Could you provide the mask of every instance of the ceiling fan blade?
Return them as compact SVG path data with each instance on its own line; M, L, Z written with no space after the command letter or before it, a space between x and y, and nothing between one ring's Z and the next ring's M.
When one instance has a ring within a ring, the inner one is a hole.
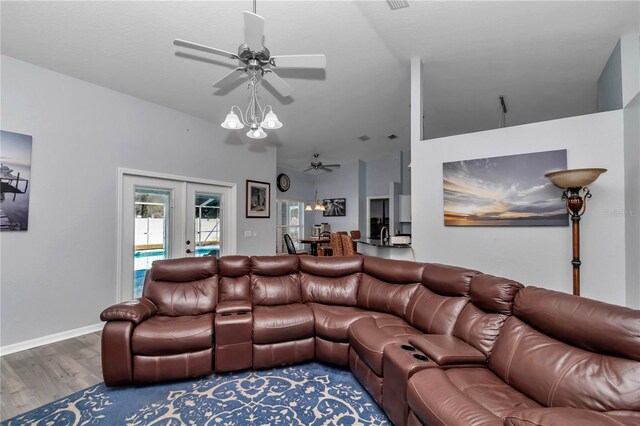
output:
M329 168L328 168L325 166L320 166L319 168L328 172L333 172L333 170Z
M173 43L175 46L185 47L210 53L228 57L230 59L238 59L238 56L233 53L226 51L195 43L179 39L175 39Z
M293 88L289 85L283 80L274 72L264 73L263 79L268 83L278 92L285 97L291 96L293 92Z
M341 165L339 164L326 164L328 165L324 165L324 167L341 167Z
M303 171L306 172L314 169L315 167L312 166L308 168Z
M214 83L213 87L221 89L229 85L239 77L244 77L245 75L244 73L240 74L236 71L243 71L245 68L238 67L221 78Z
M287 68L326 68L326 57L322 54L310 54L308 55L291 55L271 56L271 64L276 67Z
M245 40L248 47L253 51L258 52L263 49L264 29L264 18L259 15L247 11L243 11L245 26L244 30L245 34Z

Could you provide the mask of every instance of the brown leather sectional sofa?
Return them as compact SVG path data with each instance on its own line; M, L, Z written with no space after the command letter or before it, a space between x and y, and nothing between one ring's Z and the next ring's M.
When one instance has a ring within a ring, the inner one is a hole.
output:
M107 308L100 317L106 323L102 337L102 361L105 383L110 386L181 379L250 368L264 368L316 360L348 368L397 425L640 425L640 311L534 287L525 287L514 281L452 266L389 260L371 257L333 257L287 256L259 257L230 256L217 259L209 257L156 261L146 276L142 298Z

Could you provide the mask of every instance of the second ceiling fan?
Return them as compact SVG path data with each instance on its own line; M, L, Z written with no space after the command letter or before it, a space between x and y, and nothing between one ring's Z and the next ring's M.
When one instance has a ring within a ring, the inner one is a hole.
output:
M318 160L319 154L314 154L314 159L315 160L310 163L310 167L309 167L303 171L306 172L313 170L317 171L321 170L329 172L333 172L333 168L337 168L342 166L339 164L324 164L320 161Z

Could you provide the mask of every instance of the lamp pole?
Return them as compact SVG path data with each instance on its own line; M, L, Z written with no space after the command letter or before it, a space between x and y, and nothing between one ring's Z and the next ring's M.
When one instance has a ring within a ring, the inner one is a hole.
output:
M572 223L572 236L573 256L571 262L573 269L573 295L580 296L580 268L581 264L580 255L580 225L581 216L586 212L587 200L592 197L588 185L590 185L603 173L607 171L605 168L584 168L555 171L544 174L552 183L563 190L562 199L566 204L566 211L569 215Z
M566 201L566 208L572 223L572 236L573 256L571 262L573 269L573 294L579 296L580 294L580 268L581 264L580 257L580 229L579 225L581 217L586 212L587 199L592 197L588 187L567 188L563 193L562 199Z

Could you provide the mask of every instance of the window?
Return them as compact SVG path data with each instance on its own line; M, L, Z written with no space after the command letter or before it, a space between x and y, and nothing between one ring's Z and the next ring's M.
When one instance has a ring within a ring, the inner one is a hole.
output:
M287 200L280 199L276 201L276 208L277 212L276 219L276 254L287 254L286 245L284 239L284 234L289 234L297 249L300 249L299 240L304 237L304 203L299 201Z

